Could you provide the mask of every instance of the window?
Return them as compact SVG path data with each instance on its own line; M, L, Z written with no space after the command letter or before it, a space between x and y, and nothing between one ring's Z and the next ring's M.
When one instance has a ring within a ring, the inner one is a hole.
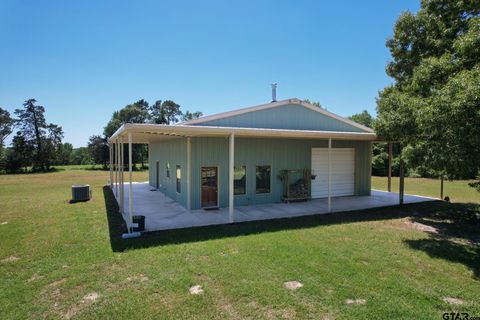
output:
M170 165L167 161L166 168L166 177L169 178L170 178Z
M234 167L234 195L242 195L246 194L246 166L237 166L239 167Z
M177 165L176 168L176 191L177 193L181 193L181 169L180 165Z
M256 193L259 194L266 193L270 193L271 168L269 165L265 165L267 166L256 166Z

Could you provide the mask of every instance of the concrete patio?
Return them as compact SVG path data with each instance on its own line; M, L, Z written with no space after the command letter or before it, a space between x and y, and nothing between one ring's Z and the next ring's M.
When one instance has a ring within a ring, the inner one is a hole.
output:
M133 183L133 214L146 216L146 231L164 230L200 226L224 224L229 223L229 217L228 208L221 208L217 210L188 210L161 192L150 186L147 182L141 183ZM327 199L315 199L307 202L261 204L235 207L234 222L240 222L301 216L328 213L327 206ZM375 190L372 190L371 196L355 196L332 198L332 212L352 211L380 207L398 205L398 194ZM434 198L410 195L405 195L404 200L405 204L439 200ZM128 184L125 184L125 211L128 212ZM115 192L115 185L113 191Z

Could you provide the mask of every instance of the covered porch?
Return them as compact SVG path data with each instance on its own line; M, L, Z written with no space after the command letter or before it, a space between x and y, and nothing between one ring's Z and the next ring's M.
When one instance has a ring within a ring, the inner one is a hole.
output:
M146 231L154 231L212 225L229 224L230 220L229 208L220 208L216 210L188 210L160 191L150 186L147 182L132 184L132 192L135 199L133 206L133 212L137 215L145 215ZM332 197L329 212L328 199L316 199L304 202L259 204L235 207L234 212L235 222L275 219L327 213L362 210L366 209L398 205L398 193L385 192L373 189L370 196L360 196ZM438 199L405 194L404 200L405 204L439 200ZM128 207L128 199L125 199L124 207ZM120 206L120 197L116 196Z
M140 235L131 231L136 225L131 218L135 215L144 215L146 219L146 231L171 229L258 220L263 220L335 212L359 210L378 207L432 200L428 198L373 191L370 196L361 196L335 197L332 190L332 141L376 141L377 138L373 132L348 132L250 128L173 125L125 124L109 139L110 149L110 185L119 204L120 211L127 225L128 233L124 234L125 238ZM285 204L275 202L266 204L234 205L234 178L236 138L308 139L321 140L326 142L327 157L326 180L327 191L325 198L302 202ZM182 146L185 150L185 189L181 189L185 197L184 203L180 203L146 183L132 183L132 144L137 143L149 144L169 139L178 139L186 142ZM226 193L227 205L220 206L217 201L218 210L198 209L192 206L192 139L197 137L219 137L228 140L226 168ZM128 167L127 178L124 171ZM127 150L128 157L124 157Z

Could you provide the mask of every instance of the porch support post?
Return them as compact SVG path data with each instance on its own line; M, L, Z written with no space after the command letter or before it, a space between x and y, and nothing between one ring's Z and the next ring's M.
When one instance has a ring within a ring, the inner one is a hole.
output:
M187 137L187 174L186 178L187 186L187 209L191 211L191 137Z
M134 231L132 230L133 222L133 211L133 203L132 168L132 153L133 155L132 146L132 133L128 131L128 155L129 177L129 201L128 218L125 218L124 211L124 200L125 202L124 193L124 147L123 140L120 140L120 154L121 176L121 210L122 216L125 220L127 225L127 233L122 234L122 239L134 238L142 236L140 232Z
M234 133L231 133L229 139L229 222L232 223L234 222Z
M392 169L392 159L393 147L391 142L389 142L388 145L388 192L391 192L391 187Z
M331 179L332 173L331 175L332 167L332 159L331 154L332 144L332 140L333 139L329 138L328 143L328 212L331 212Z
M121 192L122 188L121 181L121 141L122 140L118 139L118 181L118 190L119 208L120 212L123 216L122 205L122 197Z
M128 152L129 172L129 219L130 223L133 223L133 203L132 174L132 134L130 131L128 134Z
M148 155L147 153L148 161L148 168L149 173L148 175L149 183L151 186L152 178L153 180L152 176L153 170L154 170L153 165L150 160L151 160L150 149L150 143L147 144L147 149ZM156 177L156 171L155 172L155 179ZM155 188L157 188L156 184L155 186ZM156 170L156 166L155 169ZM156 183L156 181L154 182Z
M444 200L444 176L443 172L442 172L440 180L441 184L440 189L440 199L443 200Z
M109 142L109 167L110 179L109 183L111 190L113 187L113 180L112 161L112 144L110 140Z
M117 198L117 202L118 201L119 183L119 150L118 145L119 147L118 138L115 142L115 183L116 181L115 188L115 194Z
M121 207L121 212L123 216L125 212L124 207L124 200L125 202L124 195L124 148L123 139L120 139L120 187Z
M400 177L399 178L399 204L402 205L404 204L404 163L402 153L402 151L401 144L399 149L400 151L400 156L399 173Z

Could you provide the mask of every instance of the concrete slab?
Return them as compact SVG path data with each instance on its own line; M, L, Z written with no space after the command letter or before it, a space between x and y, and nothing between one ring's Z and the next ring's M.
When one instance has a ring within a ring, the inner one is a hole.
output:
M201 209L189 211L163 193L153 188L147 182L137 183L133 183L133 214L146 216L146 231L162 230L229 223L228 208L221 208L217 210L205 210ZM235 222L239 222L301 216L307 215L328 213L327 204L327 199L315 199L310 201L291 203L277 203L242 206L235 207ZM352 211L380 207L398 205L398 194L376 190L372 190L371 196L353 196L332 198L332 212ZM439 200L439 199L412 195L404 195L405 204ZM125 209L128 213L128 184L125 184Z

